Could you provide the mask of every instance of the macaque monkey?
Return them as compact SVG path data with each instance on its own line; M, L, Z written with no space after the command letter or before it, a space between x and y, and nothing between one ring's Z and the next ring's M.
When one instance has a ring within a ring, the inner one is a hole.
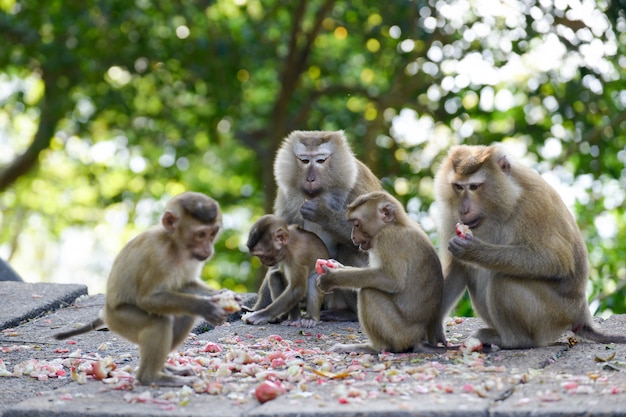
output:
M176 370L164 365L168 354L185 340L193 326L196 316L202 317L214 326L223 323L228 313L220 304L220 294L211 289L198 278L205 261L214 253L213 244L221 227L221 215L217 202L203 194L192 192L186 192L171 199L167 205L160 224L142 233L127 243L115 259L108 279L105 306L99 317L89 324L77 329L55 335L56 339L63 339L106 326L112 331L140 346L140 363L137 375L138 382L145 385L174 386L188 385L198 379L191 376L174 375Z
M382 189L379 179L362 163L354 155L342 131L295 131L286 137L277 153L274 164L274 174L278 188L277 195L274 206L274 213L285 220L289 224L297 224L319 236L327 246L331 257L346 265L357 266L367 266L367 254L358 250L351 242L351 225L345 218L347 204L361 194ZM339 320L355 319L356 308L356 295L350 291L340 290L333 293L328 299L328 309L323 316L324 319ZM341 310L349 313L346 317L340 314Z
M369 344L339 344L332 347L331 351L374 353L383 350L393 352L413 352L430 351L438 343L445 343L442 321L438 319L443 287L442 269L436 250L420 226L409 217L399 201L383 190L361 195L347 207L347 218L352 224L352 240L357 247L369 254L369 267L346 267L333 269L323 266L325 273L318 277L318 286L324 292L330 292L338 288L358 288L358 317L363 329L369 340Z
M478 330L476 337L487 345L496 345L502 348L528 348L548 345L555 342L564 331L570 330L582 337L601 343L626 342L626 336L601 334L593 326L585 292L589 269L585 243L573 217L555 190L531 169L509 161L500 146L459 146L452 148L440 167L435 178L436 205L440 211L439 231L441 242L447 242L447 250L442 250L442 262L444 270L444 292L440 318L444 318L467 287L475 311L489 327ZM459 236L454 235L457 222L469 227L470 232L459 230Z
M320 310L325 296L317 289L315 268L316 260L320 258L324 259L329 256L326 246L314 233L308 232L295 225L289 225L278 216L269 214L258 219L251 228L247 244L251 254L258 257L262 263L268 270L260 288L257 302L253 308L254 312L243 317L244 321L249 324L261 324L274 321L287 314L287 324L300 325L304 327L314 327L320 319ZM300 302L306 298L306 318L300 319Z

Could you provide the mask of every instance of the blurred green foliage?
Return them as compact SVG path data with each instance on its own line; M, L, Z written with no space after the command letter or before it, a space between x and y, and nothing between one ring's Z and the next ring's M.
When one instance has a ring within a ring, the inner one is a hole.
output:
M588 244L592 269L589 290L592 309L626 313L626 216L624 210L626 175L626 22L623 1L576 2L526 0L518 2L421 1L393 0L384 2L321 0L118 1L0 0L0 239L2 254L12 261L39 265L43 275L54 269L59 257L49 253L74 230L93 233L95 258L87 263L104 281L110 261L102 255L116 252L127 239L157 220L166 198L187 189L205 192L219 200L225 215L225 229L203 277L212 284L242 291L256 289L261 265L249 256L244 245L250 223L271 208L276 187L272 175L273 155L283 137L293 129L344 129L358 155L407 206L435 242L432 178L438 162L451 144L505 142L516 156L542 173L559 188L574 213ZM470 314L467 300L457 311Z

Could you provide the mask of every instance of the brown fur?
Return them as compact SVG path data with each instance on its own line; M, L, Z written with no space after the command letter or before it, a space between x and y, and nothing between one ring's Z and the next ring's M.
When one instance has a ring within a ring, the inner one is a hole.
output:
M441 266L436 250L419 225L410 219L399 202L386 192L380 191L362 195L349 205L347 215L353 224L352 241L369 254L369 267L358 268L352 267L329 269L317 279L321 291L328 292L338 288L358 288L358 304L359 320L369 340L369 344L337 345L332 350L346 352L378 352L382 350L394 352L422 351L430 344L445 343L442 325L438 319L443 283Z
M258 257L268 270L259 291L258 299L253 308L255 312L244 317L244 321L249 324L261 324L274 321L288 315L289 324L298 324L304 327L313 327L320 319L320 310L323 300L323 295L315 285L315 266L317 258L328 259L328 252L324 244L315 234L306 231L295 225L288 225L276 215L265 215L258 219L251 228L247 245L252 255ZM300 318L300 301L306 297L306 317ZM313 285L309 284L313 279Z
M217 203L209 197L199 193L187 192L175 197L168 203L160 225L147 230L128 242L115 259L108 280L105 306L100 318L79 329L57 334L56 339L62 339L105 326L140 347L140 362L137 378L144 385L182 386L192 383L195 379L172 375L164 366L168 353L184 341L192 327L196 316L202 317L214 325L224 321L226 314L213 297L217 293L198 279L204 262L213 255L213 244L220 227L221 217Z
M347 204L361 194L381 189L380 181L366 166L355 158L342 131L295 131L286 137L277 153L274 165L274 174L278 187L278 191L274 206L274 213L285 220L289 224L297 224L319 236L327 246L331 257L346 265L359 266L367 265L367 256L356 249L350 240L351 226L345 217ZM352 319L356 310L356 296L349 291L337 291L328 299L328 310L346 309L354 314L347 316ZM338 314L325 314L323 318L338 319L342 317Z
M601 334L594 329L588 307L585 290L589 273L586 246L574 219L555 190L531 169L509 162L501 148L497 146L459 146L452 148L442 163L435 178L436 199L440 217L439 231L441 242L448 242L446 250L442 250L442 261L445 279L441 318L447 315L465 289L469 290L474 309L490 328L479 330L477 335L484 343L497 345L503 348L527 348L552 344L565 330L572 330L584 337L601 342L626 342L626 337ZM458 221L472 227L473 236L463 239L455 235L455 226Z

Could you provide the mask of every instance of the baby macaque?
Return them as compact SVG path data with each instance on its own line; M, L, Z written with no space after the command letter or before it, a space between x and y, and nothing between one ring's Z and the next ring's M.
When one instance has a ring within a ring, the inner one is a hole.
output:
M258 257L262 263L268 270L260 289L258 299L253 309L255 313L247 314L242 319L249 324L261 324L281 320L286 314L288 321L283 324L301 325L303 327L314 327L320 319L320 309L325 298L316 285L317 275L315 271L316 259L328 257L328 252L323 242L315 234L306 231L296 225L289 225L279 217L274 215L264 215L251 228L247 244L251 254ZM300 318L300 303L306 296L306 317Z
M442 294L443 280L440 262L434 247L419 225L410 219L399 201L386 192L378 191L359 196L348 205L347 218L352 224L352 240L357 247L369 253L369 266L361 268L347 266L335 268L321 265L325 273L318 278L318 287L325 292L330 292L338 288L358 288L358 310L359 320L369 340L369 344L336 344L331 350L339 352L379 352L383 350L393 352L414 352L431 351L439 343L446 344L442 324L438 317Z
M89 324L80 328L55 335L56 339L63 339L107 326L111 331L140 346L140 363L136 378L143 385L175 386L190 385L198 379L188 374L190 370L180 370L164 365L168 354L185 340L194 324L196 317L202 317L214 326L222 323L229 312L238 310L240 300L231 292L217 292L206 285L199 278L202 267L214 252L213 245L220 229L221 216L217 202L202 193L186 192L173 198L168 202L160 224L142 233L133 239L123 248L114 261L108 280L105 306L99 317Z

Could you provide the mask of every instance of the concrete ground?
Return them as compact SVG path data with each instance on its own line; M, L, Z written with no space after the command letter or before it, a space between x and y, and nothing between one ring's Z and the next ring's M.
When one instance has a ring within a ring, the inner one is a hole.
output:
M172 364L192 366L202 381L192 387L176 388L143 387L134 383L134 369L138 363L138 352L135 346L107 331L93 332L64 341L55 341L53 334L92 321L103 304L103 295L88 297L85 286L38 283L0 282L0 413L4 416L329 416L566 416L577 415L626 416L626 346L598 344L564 337L559 345L527 350L511 350L488 353L453 351L442 354L406 354L352 355L329 353L327 349L337 342L350 343L364 339L358 323L322 323L311 329L275 325L247 326L236 315L217 329L200 322L190 337L169 359ZM452 343L460 343L482 324L478 318L451 319L446 327L447 337ZM267 380L276 382L280 396L261 404L255 396L255 390ZM626 315L617 315L597 325L604 332L626 334Z

